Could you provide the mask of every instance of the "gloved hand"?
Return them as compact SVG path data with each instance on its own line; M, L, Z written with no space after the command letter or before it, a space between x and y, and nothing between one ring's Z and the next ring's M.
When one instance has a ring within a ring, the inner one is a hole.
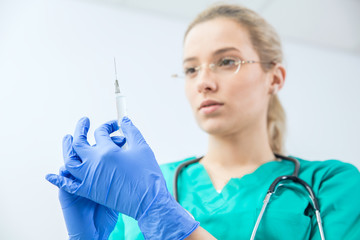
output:
M69 193L59 188L59 198L62 209L70 240L81 240L94 239L98 240L107 239L117 223L118 212L83 197ZM63 157L66 163L70 159L81 164L81 160L72 147L72 139L71 135L66 135L63 140ZM60 176L76 181L76 179L63 167L61 167L59 173ZM115 136L111 139L120 147L125 143L125 139L123 137Z
M119 148L111 139L109 134L118 129L117 121L111 121L99 127L95 132L96 146L90 146L87 140L87 134L90 124L88 118L83 118L78 122L74 136L73 147L82 160L81 164L77 161L70 159L65 163L65 167L76 179L72 179L62 176L51 174L47 176L47 180L62 189L70 193L85 197L136 219L146 239L183 239L190 235L199 225L174 199L168 191L163 176L152 151L139 131L126 116L122 121L121 127L128 145L126 149Z

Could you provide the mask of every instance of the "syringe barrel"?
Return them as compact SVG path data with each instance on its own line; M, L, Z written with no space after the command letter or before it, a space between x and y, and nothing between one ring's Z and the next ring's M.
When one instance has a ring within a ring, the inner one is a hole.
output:
M116 100L117 114L117 118L119 127L123 117L127 115L126 106L126 101L125 96L120 93L116 93Z

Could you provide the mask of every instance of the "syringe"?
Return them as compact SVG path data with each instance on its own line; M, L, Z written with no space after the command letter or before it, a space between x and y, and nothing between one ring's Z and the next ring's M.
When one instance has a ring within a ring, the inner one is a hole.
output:
M117 77L116 59L114 58L115 76L115 93L116 101L117 115L118 125L120 126L121 124L122 118L127 115L126 110L126 102L125 97L120 91L119 85ZM123 132L122 132L121 128L119 128L120 135L123 136L124 136ZM123 148L127 146L125 145L124 145Z

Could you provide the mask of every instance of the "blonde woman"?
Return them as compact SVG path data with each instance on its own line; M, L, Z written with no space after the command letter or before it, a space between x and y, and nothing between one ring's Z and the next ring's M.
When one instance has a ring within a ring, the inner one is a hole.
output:
M70 236L94 236L98 238L123 239L248 239L354 239L360 239L360 208L357 203L360 196L360 173L354 166L334 160L322 161L308 161L292 157L284 157L283 143L285 128L285 115L276 93L282 89L286 76L280 39L272 27L256 13L244 7L231 5L220 5L205 10L191 23L185 34L183 60L185 91L198 125L209 135L208 149L204 157L187 159L178 162L162 165L160 170L152 153L140 133L126 117L123 121L122 128L129 146L125 150L120 148L126 139L110 139L109 134L116 129L116 122L111 122L100 127L95 133L97 143L96 150L86 145L86 135L89 124L87 119L80 120L73 139L70 135L64 141L65 168L57 175L48 176L48 180L60 187L60 203L72 207L63 209ZM263 202L272 183L278 176L292 176L276 184L269 203L263 208ZM95 229L83 231L84 225L69 224L83 219ZM77 201L82 201L91 206L84 210L82 206L69 204ZM86 171L81 169L84 164Z

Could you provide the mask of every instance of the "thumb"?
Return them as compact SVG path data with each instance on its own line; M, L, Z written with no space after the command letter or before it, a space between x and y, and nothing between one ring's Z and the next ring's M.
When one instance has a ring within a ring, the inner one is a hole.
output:
M139 145L146 144L146 142L141 133L133 124L129 118L125 116L122 120L121 124L121 128L125 136L126 140L130 147L134 145Z
M67 192L72 194L76 193L80 186L80 184L77 180L73 180L65 177L54 174L47 174L45 178L48 181L59 188Z

